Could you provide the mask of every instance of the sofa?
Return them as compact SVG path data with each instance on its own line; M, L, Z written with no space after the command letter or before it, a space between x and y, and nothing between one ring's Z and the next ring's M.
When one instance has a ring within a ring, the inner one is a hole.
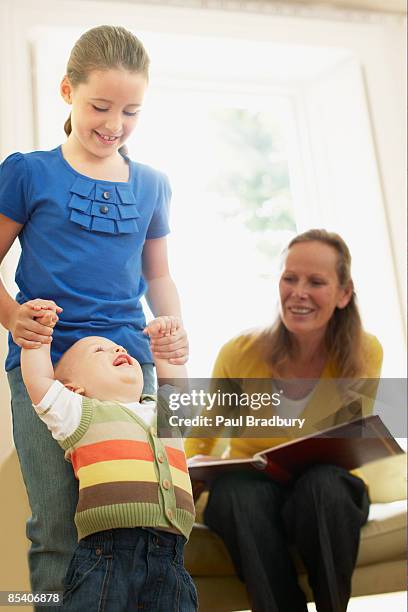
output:
M406 454L365 466L362 472L370 487L370 495L373 502L368 523L362 530L361 546L353 581L353 596L405 590L406 586ZM197 505L197 521L185 550L186 565L195 580L199 594L200 612L230 612L250 608L244 585L237 579L229 556L221 540L202 524L202 514L206 499L203 493ZM0 510L1 524L6 527L1 532L3 548L8 553L0 563L0 590L30 590L26 557L28 542L25 536L25 523L29 514L29 508L15 450L0 463L0 489L5 492ZM300 560L295 558L299 572L300 583L311 601L312 597ZM12 609L16 612L27 612L30 608L17 606Z
M372 503L367 524L362 529L360 547L352 584L352 596L358 596L406 590L406 501L407 495L406 454L402 454L369 464L362 468L363 477L368 483ZM199 594L200 612L228 612L251 609L245 587L237 577L229 555L221 539L203 524L202 515L208 495L204 492L197 503L197 522L194 527L185 551L186 567L193 577ZM294 563L298 571L299 582L309 601L313 601L313 597L302 562L293 550Z

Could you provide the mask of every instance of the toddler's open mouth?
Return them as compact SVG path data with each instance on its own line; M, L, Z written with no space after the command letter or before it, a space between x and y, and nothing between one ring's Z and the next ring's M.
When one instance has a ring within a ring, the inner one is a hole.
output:
M119 356L115 358L112 365L116 367L118 366L127 365L133 365L131 357L127 354L120 354Z

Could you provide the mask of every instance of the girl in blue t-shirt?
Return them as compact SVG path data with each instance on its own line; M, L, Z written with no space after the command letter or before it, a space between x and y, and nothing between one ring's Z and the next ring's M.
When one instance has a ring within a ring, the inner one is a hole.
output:
M72 50L61 86L62 96L72 109L64 128L68 137L65 143L53 150L11 155L0 165L0 263L17 237L22 248L16 275L19 292L14 301L0 281L0 322L9 332L9 349L6 365L12 398L13 433L32 512L26 531L32 543L29 555L32 590L45 592L62 589L62 579L77 541L73 519L77 498L76 482L59 446L35 414L21 378L19 363L21 347L33 349L52 340L52 358L54 362L79 338L91 335L102 335L127 348L143 366L146 393L151 391L154 383L153 362L148 339L143 333L145 320L140 300L145 293L153 314L181 316L179 298L168 269L166 239L168 232L168 207L171 193L167 178L152 168L129 160L124 144L135 128L148 81L149 59L142 44L131 32L119 27L99 26L83 34ZM183 332L160 340L151 348L158 356L176 364L185 363L188 353L187 338ZM54 331L36 321L38 303L56 312L60 320Z

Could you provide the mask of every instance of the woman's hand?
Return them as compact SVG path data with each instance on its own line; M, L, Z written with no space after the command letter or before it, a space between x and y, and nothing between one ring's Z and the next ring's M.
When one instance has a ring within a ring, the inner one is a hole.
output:
M29 349L39 348L43 344L50 343L52 340L53 327L58 320L57 313L62 313L62 308L58 306L53 300L34 299L27 302L21 305L18 304L11 317L9 330L15 343L22 348ZM49 310L52 314L44 313Z
M182 326L180 319L174 316L160 316L149 323L145 330L150 337L151 349L154 355L158 359L164 359L174 365L183 365L188 361L189 345L186 331Z
M187 463L188 467L192 466L198 463L217 461L223 460L219 457L208 455L198 454L191 457L187 460Z
M201 494L206 488L206 483L202 481L192 481L191 486L192 484L192 488L193 500L195 504L198 500Z
M220 457L209 455L197 454L188 459L187 460L187 466L189 467L206 462L215 461L219 461ZM193 499L196 503L201 494L206 488L206 484L204 481L196 480L192 480L192 487Z

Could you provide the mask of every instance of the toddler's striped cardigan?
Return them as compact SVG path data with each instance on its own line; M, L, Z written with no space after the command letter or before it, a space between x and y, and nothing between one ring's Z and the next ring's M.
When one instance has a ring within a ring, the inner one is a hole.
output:
M83 398L81 422L71 436L59 442L65 452L66 458L72 462L75 475L79 481L79 497L75 518L79 540L90 534L109 529L131 527L144 527L163 528L181 533L188 539L194 522L195 514L191 485L187 467L182 438L158 438L155 427L148 428L144 421L127 408L119 403Z

